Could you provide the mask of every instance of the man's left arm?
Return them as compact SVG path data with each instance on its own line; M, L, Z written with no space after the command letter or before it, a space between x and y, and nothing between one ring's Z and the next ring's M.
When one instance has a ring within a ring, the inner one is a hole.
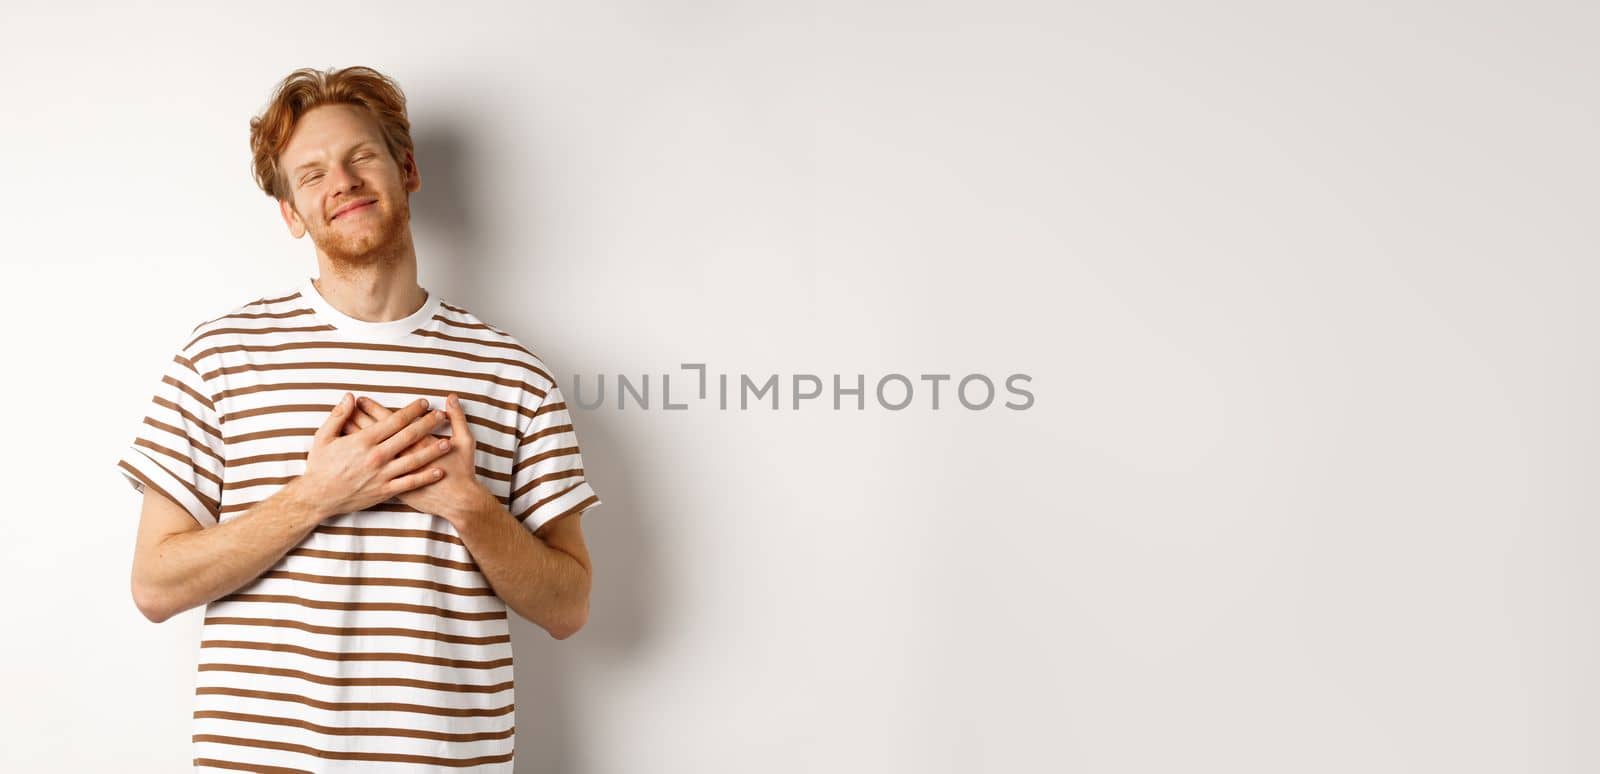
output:
M580 521L583 509L599 504L597 496L579 499L587 490L565 498L544 498L539 508L564 510L543 515L532 509L524 518L545 520L531 531L485 486L475 473L476 444L458 396L451 392L444 404L453 430L448 453L432 461L432 466L445 471L444 478L400 496L420 512L437 514L450 522L495 593L515 612L545 629L556 639L566 639L588 622L591 565ZM358 430L389 415L393 411L369 398L360 397L354 425ZM536 475L542 469L529 467L529 475ZM439 440L431 436L417 445Z
M551 519L534 533L518 522L495 495L478 483L478 495L457 511L444 516L454 525L465 546L497 595L515 612L545 629L556 639L566 639L587 623L592 572L581 529L581 512Z

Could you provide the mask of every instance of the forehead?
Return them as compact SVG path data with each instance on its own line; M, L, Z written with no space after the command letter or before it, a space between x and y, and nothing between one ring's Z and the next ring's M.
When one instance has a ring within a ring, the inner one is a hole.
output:
M381 142L381 131L375 118L366 109L356 106L339 104L319 106L302 115L281 155L283 165L292 170L300 164L315 161L325 156L337 154L365 141Z

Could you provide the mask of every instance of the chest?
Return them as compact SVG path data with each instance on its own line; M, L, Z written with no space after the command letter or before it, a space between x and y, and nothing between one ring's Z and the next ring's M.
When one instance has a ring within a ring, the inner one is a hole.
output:
M513 369L427 348L310 341L276 346L225 348L206 363L225 451L220 521L235 518L303 473L315 436L345 393L371 399L393 410L423 399L434 409L444 409L447 395L458 394L475 444L475 471L484 486L503 500L508 499L516 443L531 413L534 398ZM373 511L405 511L395 500L373 507ZM448 424L432 430L434 435L447 437L454 434Z

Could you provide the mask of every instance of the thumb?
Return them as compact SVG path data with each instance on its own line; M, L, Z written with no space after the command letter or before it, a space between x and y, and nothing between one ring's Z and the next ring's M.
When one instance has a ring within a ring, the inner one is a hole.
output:
M472 442L472 437L464 410L461 405L459 398L455 393L451 393L447 400L447 414L451 422L452 434L452 448Z
M338 437L340 431L349 415L354 402L350 394L346 393L339 403L335 406L322 424L313 435L313 446L325 445Z

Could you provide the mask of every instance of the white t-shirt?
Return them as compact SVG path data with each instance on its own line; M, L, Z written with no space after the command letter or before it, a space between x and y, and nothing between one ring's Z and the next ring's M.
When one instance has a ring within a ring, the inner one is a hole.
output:
M206 606L196 684L193 746L196 770L406 771L512 771L515 718L512 655L506 610L447 519L410 508L397 499L328 519L259 578ZM313 434L346 391L397 408L422 398L441 411L448 393L458 394L476 442L478 477L530 531L557 517L584 511L602 503L585 479L578 443L563 396L544 362L510 335L430 292L421 309L401 320L373 323L350 318L328 304L308 278L292 291L252 302L198 326L169 364L134 439L117 465L137 491L152 486L181 505L206 529L240 516L303 472Z

